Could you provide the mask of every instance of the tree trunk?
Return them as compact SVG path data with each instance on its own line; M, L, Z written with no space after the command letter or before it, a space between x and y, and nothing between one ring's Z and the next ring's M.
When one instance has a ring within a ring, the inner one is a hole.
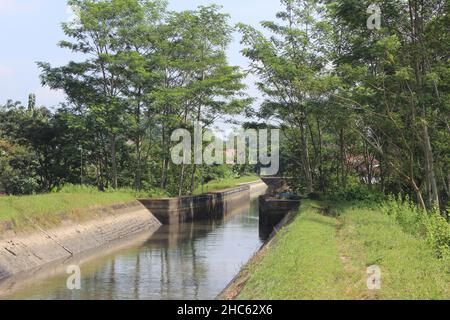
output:
M137 127L136 141L135 142L136 148L137 162L136 167L135 182L135 186L136 190L140 191L141 189L142 177L142 139L143 139L140 128L141 126L141 105L139 100L137 104L135 112L135 119ZM141 90L139 88L138 95L142 94L141 93Z
M303 165L305 173L306 183L307 193L309 194L313 192L314 192L313 180L311 171L311 167L309 157L309 152L308 147L307 138L305 134L305 126L303 120L300 126L301 128L301 133L302 153Z
M179 187L179 196L181 197L183 194L184 179L185 173L185 166L186 166L184 162L182 165L180 178Z
M119 188L118 187L118 179L117 168L116 149L116 136L117 135L113 134L110 137L110 148L111 156L112 170L111 177L112 187L115 189Z
M162 166L161 180L160 187L161 189L165 190L167 186L167 179L168 165L167 146L166 131L165 127L163 127L162 134L162 149L163 153Z
M319 155L318 153L319 161L319 166L320 186L320 190L325 193L325 178L323 172L323 159L322 152L323 148L322 135L322 131L320 125L320 121L318 117L316 115L316 119L318 134L318 149Z
M195 178L197 169L197 165L195 164L193 164L193 169L191 177L191 179L190 194L192 195L195 189Z
M425 162L426 175L428 188L430 189L429 200L431 206L439 206L439 194L437 186L435 169L434 168L434 159L428 127L426 120L427 114L425 105L423 92L424 86L424 74L426 71L425 57L423 53L423 36L424 31L423 18L420 13L420 8L424 6L422 2L419 6L418 1L414 1L408 0L411 28L411 37L414 45L417 50L414 54L414 61L413 66L415 74L416 85L415 89L421 110L423 127L422 138L423 147Z
M344 134L344 130L342 127L339 134L339 138L340 142L339 141L340 149L340 159L342 172L341 173L341 177L342 179L341 184L343 189L346 189L347 185L347 176L346 161L345 142Z
M439 206L439 194L437 186L436 176L434 166L434 158L431 144L429 134L428 128L426 124L424 124L423 133L423 138L425 157L427 172L428 181L431 191L430 200L431 206Z

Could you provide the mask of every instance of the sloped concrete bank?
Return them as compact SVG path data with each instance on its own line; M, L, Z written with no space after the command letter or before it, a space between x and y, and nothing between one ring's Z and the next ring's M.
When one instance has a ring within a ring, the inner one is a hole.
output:
M78 223L65 219L61 226L46 230L34 224L35 232L26 234L16 234L11 230L4 232L0 235L0 280L22 273L29 272L53 263L66 260L78 255L107 246L143 232L154 232L162 225L150 211L137 201L129 203L88 210L96 219Z

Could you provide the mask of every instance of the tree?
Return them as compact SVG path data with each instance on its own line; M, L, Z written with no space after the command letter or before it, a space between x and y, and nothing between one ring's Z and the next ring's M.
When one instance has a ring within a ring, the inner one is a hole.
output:
M242 53L251 60L251 69L260 79L258 86L266 98L259 114L265 118L275 117L294 132L299 141L299 147L304 180L306 184L306 193L314 192L313 169L311 163L308 118L312 106L323 101L324 87L328 81L326 71L327 56L326 49L320 42L326 35L327 27L324 21L319 19L322 7L317 1L281 0L285 10L277 14L280 23L266 21L261 24L274 35L267 39L262 33L249 26L241 24L240 29L243 35L242 43L246 46Z
M93 117L98 129L108 135L109 153L111 162L110 175L113 188L118 188L117 147L117 140L127 127L127 121L126 113L128 105L127 97L123 95L124 88L128 85L121 76L122 66L125 60L130 58L130 51L134 49L127 40L129 35L138 32L147 16L147 9L154 4L148 1L128 0L98 1L88 0L70 0L69 4L78 8L79 18L75 21L63 23L63 30L66 35L74 40L74 42L60 41L60 47L69 49L74 52L87 56L86 60L82 62L72 62L63 67L53 68L47 63L38 63L42 70L42 82L54 89L63 89L71 102L84 114Z
M341 49L336 55L335 62L342 78L348 83L353 83L335 97L346 105L361 110L359 125L361 134L370 147L383 162L383 181L397 185L404 180L422 207L431 207L439 204L439 198L445 188L445 181L438 182L436 164L445 165L439 153L433 150L434 140L438 131L444 133L448 121L438 119L448 119L448 108L441 98L448 84L445 68L442 68L443 63L448 65L448 47L443 46L447 33L449 4L444 1L378 1L383 15L383 21L381 30L368 30L364 24L367 17L364 10L373 2L361 1L356 5L354 1L346 0L337 2L327 1L330 15L334 20L336 38ZM399 186L397 192L410 192Z

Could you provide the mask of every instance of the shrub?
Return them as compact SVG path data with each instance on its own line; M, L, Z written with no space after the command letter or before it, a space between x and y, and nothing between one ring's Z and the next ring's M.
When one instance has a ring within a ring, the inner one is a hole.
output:
M338 191L328 196L329 200L334 201L344 201L359 202L363 202L380 203L384 199L384 195L379 192L374 190L370 190L367 186L361 185L355 185L344 190Z
M16 195L29 195L40 192L40 187L38 182L35 178L15 175L3 179L4 188L7 194Z

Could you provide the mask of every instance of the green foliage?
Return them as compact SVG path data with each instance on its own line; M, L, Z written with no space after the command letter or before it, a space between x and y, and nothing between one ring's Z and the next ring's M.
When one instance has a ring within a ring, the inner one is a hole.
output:
M9 172L10 173L4 173L2 177L2 184L4 189L6 193L14 195L28 195L38 193L41 189L38 182L36 178L27 176L26 174L21 175L17 175L13 173Z
M252 101L244 92L244 74L239 67L229 65L225 52L231 41L230 17L217 5L201 6L193 10L177 12L168 10L166 1L134 0L69 0L67 4L78 7L79 19L61 24L67 39L59 43L60 47L77 53L81 59L56 67L46 62L39 62L42 84L65 92L68 98L66 104L54 111L36 105L36 95L30 95L27 108L10 101L0 109L0 131L5 142L23 149L23 156L12 152L1 158L0 190L12 194L47 192L68 184L91 184L102 190L125 188L133 188L144 194L178 195L190 193L200 183L201 177L196 166L175 166L170 163L170 152L174 144L170 139L172 130L183 128L192 129L195 121L205 129L213 125L216 118L239 114ZM217 167L205 169L205 180L228 177L231 170Z
M381 192L374 190L369 189L368 186L358 184L341 191L333 192L335 193L330 193L327 197L330 201L334 201L339 202L339 201L358 202L372 203L376 204L381 202L385 197Z
M95 184L101 189L127 187L150 191L156 188L164 189L170 194L187 193L200 183L196 166L170 166L170 150L174 145L169 136L175 129L184 128L191 129L193 122L197 121L205 128L212 125L216 117L239 114L251 101L244 93L243 74L238 67L229 65L224 51L230 42L233 30L229 24L229 16L221 12L221 8L215 5L201 6L194 10L169 13L166 1L132 0L70 0L69 4L77 6L80 10L80 20L63 24L63 31L71 40L61 42L60 47L72 50L85 57L84 61L71 63L61 67L53 67L48 63L40 62L42 83L52 88L64 90L69 98L67 109L70 126L76 128L81 146L86 154L85 163L84 181Z
M413 235L424 238L433 249L436 255L440 258L450 261L450 225L446 219L440 214L438 210L434 210L430 212L425 212L419 208L407 198L402 200L400 197L396 198L391 195L388 200L382 203L381 210L386 214L390 216L407 232Z
M265 99L257 115L265 120L278 120L283 131L281 175L292 177L297 191L306 194L316 191L333 193L342 198L371 199L361 190L354 190L351 179L356 176L359 183L382 190L385 194L396 193L414 195L414 200L423 208L429 209L439 204L442 211L449 198L449 183L448 179L450 142L448 96L450 81L448 63L449 59L448 30L450 6L447 0L433 0L422 6L416 1L395 1L347 0L333 1L281 0L283 10L276 15L276 21L265 21L260 24L265 33L251 26L238 24L242 35L243 53L250 61L251 71L259 77L258 87ZM371 30L367 26L367 8L374 4L380 5L383 20L381 30Z

